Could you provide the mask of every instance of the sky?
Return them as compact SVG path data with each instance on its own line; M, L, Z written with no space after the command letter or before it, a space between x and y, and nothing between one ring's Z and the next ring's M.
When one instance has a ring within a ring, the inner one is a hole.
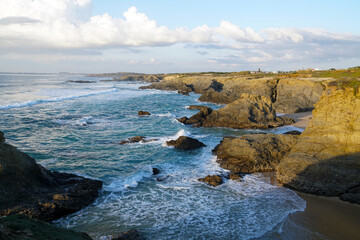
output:
M222 0L191 0L174 1L164 0L0 0L0 72L62 72L87 73L112 72L170 73L179 72L230 71L256 70L260 68L265 71L292 70L311 68L325 69L334 68L346 68L360 65L360 1L356 0L333 1L313 0L292 1L286 0Z

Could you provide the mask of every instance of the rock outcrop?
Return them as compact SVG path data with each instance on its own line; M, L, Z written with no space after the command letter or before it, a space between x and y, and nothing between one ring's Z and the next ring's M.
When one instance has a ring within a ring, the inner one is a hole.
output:
M206 183L211 186L215 187L221 185L223 182L222 177L218 175L209 175L203 178L199 178L198 181L200 181Z
M206 145L196 139L184 136L180 136L179 138L175 140L168 141L165 143L169 146L172 146L178 149L186 150L190 150L200 148L205 146Z
M83 208L88 205L97 197L99 189L102 187L102 182L97 180L92 180L72 174L49 171L40 165L36 164L35 160L28 155L19 151L13 146L5 143L5 138L0 131L0 216L19 214L27 215L32 218L36 218L48 221L52 221L68 214L73 213Z
M189 118L185 117L184 117L177 119L180 122L184 124L191 125L198 125L200 126L205 121L207 116L213 111L211 108L209 108L203 107L205 108L200 108L200 111L194 115Z
M314 81L294 79L281 79L277 85L277 90L275 106L277 112L286 113L294 113L299 112L310 111L314 109L314 105L319 99L324 90L323 84L319 81Z
M220 144L216 146L213 152L217 156L217 160L222 168L228 169L233 173L244 173L263 172L274 171L276 167L285 155L289 152L293 145L297 142L298 136L275 134L253 134L249 135L246 135L242 137L225 137Z
M318 195L333 196L338 196L342 199L351 202L360 203L360 86L360 80L350 84L339 83L340 87L336 87L336 82L334 87L330 87L325 91L320 100L315 106L312 119L308 126L300 136L298 143L294 146L290 152L277 167L277 177L279 181L290 187L301 191Z
M246 94L242 94L240 98L237 100L220 109L211 111L210 113L201 111L189 119L181 119L186 124L193 124L193 122L189 120L193 118L195 127L226 127L239 129L244 128L244 129L259 128L263 129L277 127L291 124L295 121L290 118L276 116L276 112L270 99L266 97Z
M90 236L84 233L77 232L63 228L57 227L48 223L41 221L42 220L31 219L25 216L12 216L4 217L0 218L0 240L13 240L17 239L36 240L42 239L53 240L67 239L72 240L93 240Z

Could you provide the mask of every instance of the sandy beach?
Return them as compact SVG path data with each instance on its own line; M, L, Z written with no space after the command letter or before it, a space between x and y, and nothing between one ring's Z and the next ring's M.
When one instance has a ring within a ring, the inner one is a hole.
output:
M302 112L298 113L288 114L283 115L283 116L292 118L296 121L292 126L304 129L306 128L309 122L312 118L312 111L307 111L309 112Z

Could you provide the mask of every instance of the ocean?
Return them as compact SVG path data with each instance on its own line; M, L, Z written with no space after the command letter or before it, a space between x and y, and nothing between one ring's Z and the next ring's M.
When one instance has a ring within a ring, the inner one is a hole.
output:
M248 133L256 133L260 130L236 130L224 128L195 128L179 123L176 118L193 115L197 112L186 108L190 105L206 105L216 109L223 105L197 102L199 95L191 93L188 97L171 91L139 90L145 83L101 81L107 78L91 78L80 75L32 74L0 74L0 131L3 131L8 142L36 159L38 163L51 170L72 173L103 181L104 185L96 201L86 208L78 212L55 221L58 226L85 232L97 239L101 239L105 236L131 229L137 229L149 239L289 239L290 234L300 234L301 230L289 221L289 214L299 211L304 211L306 204L294 191L271 184L270 178L262 174L253 174L245 176L243 181L237 182L229 180L217 187L211 187L196 180L209 174L226 173L218 165L211 151L221 141L223 136L241 136ZM205 148L189 151L182 151L166 146L165 142L182 135L191 136L206 144ZM120 140L135 136L144 136L154 142L119 145ZM281 133L295 129L289 125L276 129L265 130L266 132ZM137 116L139 110L150 111L150 116ZM92 83L66 82L69 80L80 80L95 81ZM160 169L160 174L155 176L151 173L154 167Z

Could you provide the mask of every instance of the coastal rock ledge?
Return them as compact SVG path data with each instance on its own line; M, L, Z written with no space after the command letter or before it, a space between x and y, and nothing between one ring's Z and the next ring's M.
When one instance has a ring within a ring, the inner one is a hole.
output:
M101 188L103 183L101 181L89 179L72 174L50 171L36 163L35 159L20 151L15 147L9 144L6 144L4 134L0 131L0 216L14 215L19 214L26 215L30 217L47 221L51 221L75 212L87 206L97 197L99 189Z
M277 168L277 177L279 181L290 187L300 191L318 195L333 196L337 196L346 201L360 204L360 86L360 81L355 81L347 84L343 82L333 83L325 91L320 100L315 106L313 113L313 117L305 131L300 135L297 144L295 144L291 151L281 162Z
M262 129L278 127L294 123L293 119L285 117L277 117L275 109L270 99L266 97L243 93L240 98L224 107L217 110L207 109L201 109L200 112L189 118L184 117L177 120L185 124L193 124L194 127L225 127L239 129L249 129L258 128Z
M251 134L240 137L225 137L218 146L217 145L213 151L217 156L218 161L221 167L229 170L233 173L244 173L265 172L274 171L276 167L282 159L296 143L299 137L295 135L269 134Z

